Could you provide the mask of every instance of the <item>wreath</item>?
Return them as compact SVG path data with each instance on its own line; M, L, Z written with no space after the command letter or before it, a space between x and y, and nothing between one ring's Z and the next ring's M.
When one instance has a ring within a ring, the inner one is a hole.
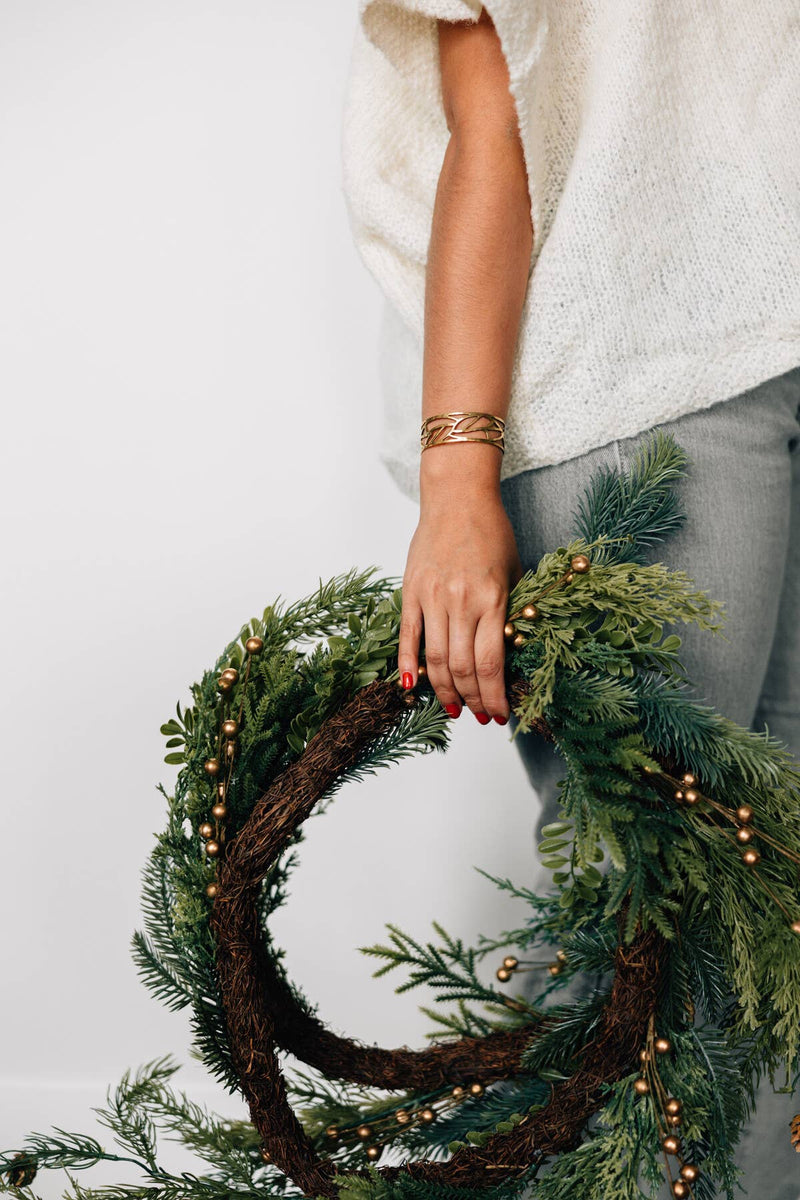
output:
M94 1139L61 1131L29 1135L23 1150L0 1156L6 1191L27 1196L39 1168L65 1168L76 1197L340 1197L344 1200L510 1198L527 1189L538 1200L627 1200L654 1194L666 1176L675 1197L734 1196L736 1143L764 1073L793 1086L800 1064L800 774L788 751L769 734L747 731L691 697L672 626L691 622L712 634L721 630L722 610L685 575L647 557L684 519L673 485L686 470L686 455L667 434L654 431L627 472L604 468L594 476L576 508L574 540L546 555L517 582L508 599L506 682L518 723L512 735L548 737L564 757L560 818L546 828L539 850L554 885L546 897L481 872L525 904L521 927L468 948L433 921L437 941L422 943L392 924L388 944L361 948L382 961L374 975L405 967L411 978L396 990L425 985L450 1007L445 1016L424 1008L437 1024L428 1047L387 1049L335 1035L287 974L270 932L270 916L285 902L305 819L325 812L340 786L411 754L447 749L449 723L420 665L418 687L407 693L399 686L396 654L403 595L396 581L350 570L290 606L279 599L244 627L165 725L169 762L181 766L166 820L143 871L144 930L134 933L132 949L142 980L164 1005L191 1013L195 1054L227 1089L245 1096L250 1122L217 1119L169 1086L177 1067L167 1056L125 1076L98 1114L129 1154L109 1153ZM146 1184L87 1190L69 1172L122 1157L140 1165ZM157 1162L158 1127L177 1135L210 1164L206 1173L173 1175ZM479 962L503 951L494 986L479 978ZM279 1056L286 1052L310 1069L285 1076ZM541 982L515 994L512 983L525 970ZM798 1144L800 1120L786 1132Z

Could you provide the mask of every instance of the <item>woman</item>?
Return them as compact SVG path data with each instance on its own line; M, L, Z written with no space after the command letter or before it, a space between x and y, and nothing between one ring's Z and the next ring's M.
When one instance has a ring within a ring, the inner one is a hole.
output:
M504 633L509 591L524 571L570 536L573 511L592 472L602 464L624 468L650 428L668 429L690 456L690 472L680 486L687 524L654 554L726 605L725 639L682 628L681 658L699 696L742 725L768 729L800 756L800 151L797 134L799 26L793 4L701 6L687 0L660 7L626 0L605 7L582 0L535 4L527 0L361 0L344 125L345 192L357 245L387 296L382 352L386 412L383 460L403 490L421 505L405 568L399 662L404 687L416 684L421 643L431 686L454 720L467 708L481 724L515 722L504 687ZM763 1085L738 1157L749 1195L798 1200L800 1171L787 1126L800 1103ZM552 749L534 736L514 740L541 801L538 826L554 817L560 765ZM464 411L475 413L468 442L445 436Z

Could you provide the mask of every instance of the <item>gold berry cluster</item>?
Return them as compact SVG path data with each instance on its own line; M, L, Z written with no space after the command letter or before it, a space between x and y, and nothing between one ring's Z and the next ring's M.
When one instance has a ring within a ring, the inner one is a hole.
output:
M660 781L672 789L672 797L676 803L698 809L709 818L720 833L737 850L744 865L751 870L759 886L784 914L791 929L795 934L800 934L800 920L791 913L757 869L762 854L753 842L758 839L795 864L800 866L800 858L774 838L753 824L755 814L752 807L745 803L734 809L727 807L700 790L696 775L686 771L679 780L665 771L656 772L651 768L646 768L647 774L656 781ZM714 814L724 819L722 825L713 820ZM726 823L734 826L732 834L724 827Z
M252 657L261 653L264 643L260 637L252 636L244 643L247 656L237 716L231 714L231 693L239 678L239 671L233 667L226 667L217 679L217 687L221 697L220 721L215 754L204 762L205 773L216 781L216 799L210 814L213 821L207 819L200 824L199 833L204 842L205 853L209 859L216 860L222 851L225 839L224 823L228 810L228 798L237 748L237 741L241 727L245 690L249 675ZM212 899L217 895L218 884L212 880L206 887L206 895Z
M646 1045L640 1052L641 1074L634 1083L634 1091L640 1096L650 1096L653 1103L667 1178L673 1195L679 1200L693 1196L692 1185L699 1177L699 1168L684 1159L680 1137L678 1132L683 1120L683 1104L679 1098L668 1095L657 1068L658 1057L669 1055L672 1050L672 1044L668 1038L656 1035L652 1015L649 1022ZM678 1159L678 1175L674 1178L669 1158Z
M496 970L496 978L501 982L507 982L514 973L523 973L529 970L545 967L550 975L554 977L560 975L567 961L567 957L564 951L559 948L554 961L520 960L511 954L503 959L502 965Z
M386 1112L357 1125L346 1126L331 1124L325 1129L328 1142L347 1146L363 1143L366 1156L370 1161L376 1161L380 1156L384 1146L390 1142L395 1134L415 1126L431 1124L444 1112L470 1098L478 1098L484 1094L484 1085L477 1081L463 1086L458 1085L446 1092L428 1097L415 1108L404 1107Z
M538 607L534 601L526 604L518 611L510 614L508 622L504 626L504 637L516 647L520 647L526 643L527 639L524 633L518 630L514 622L520 618L529 621L535 620L541 615ZM590 560L585 554L575 554L570 561L570 568L561 576L545 588L536 599L540 600L557 588L572 582L576 574L580 575L587 574L591 565Z

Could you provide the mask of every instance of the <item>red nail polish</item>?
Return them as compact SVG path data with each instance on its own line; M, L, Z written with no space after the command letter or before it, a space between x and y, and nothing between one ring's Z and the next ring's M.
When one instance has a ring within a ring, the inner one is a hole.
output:
M483 712L478 712L474 714L481 725L485 725L489 723L491 719L487 713Z
M505 725L508 721L508 717L495 715L494 718L495 722L501 725Z
M407 690L413 688L413 675L409 672L404 672L402 678L402 687Z
M457 703L453 702L445 706L445 710L451 718L456 718L460 715L461 709Z

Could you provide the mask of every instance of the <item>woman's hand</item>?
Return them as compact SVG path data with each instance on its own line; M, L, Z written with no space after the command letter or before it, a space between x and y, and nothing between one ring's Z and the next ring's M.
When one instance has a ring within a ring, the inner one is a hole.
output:
M511 709L505 691L505 626L510 590L524 574L515 539L497 486L478 486L468 467L474 450L483 456L498 454L492 447L459 445L432 449L423 455L462 456L459 478L451 478L446 488L436 487L422 493L420 519L410 545L403 581L398 663L402 686L415 686L421 638L424 634L426 674L442 706L455 718L465 703L483 725L492 718L505 725Z

